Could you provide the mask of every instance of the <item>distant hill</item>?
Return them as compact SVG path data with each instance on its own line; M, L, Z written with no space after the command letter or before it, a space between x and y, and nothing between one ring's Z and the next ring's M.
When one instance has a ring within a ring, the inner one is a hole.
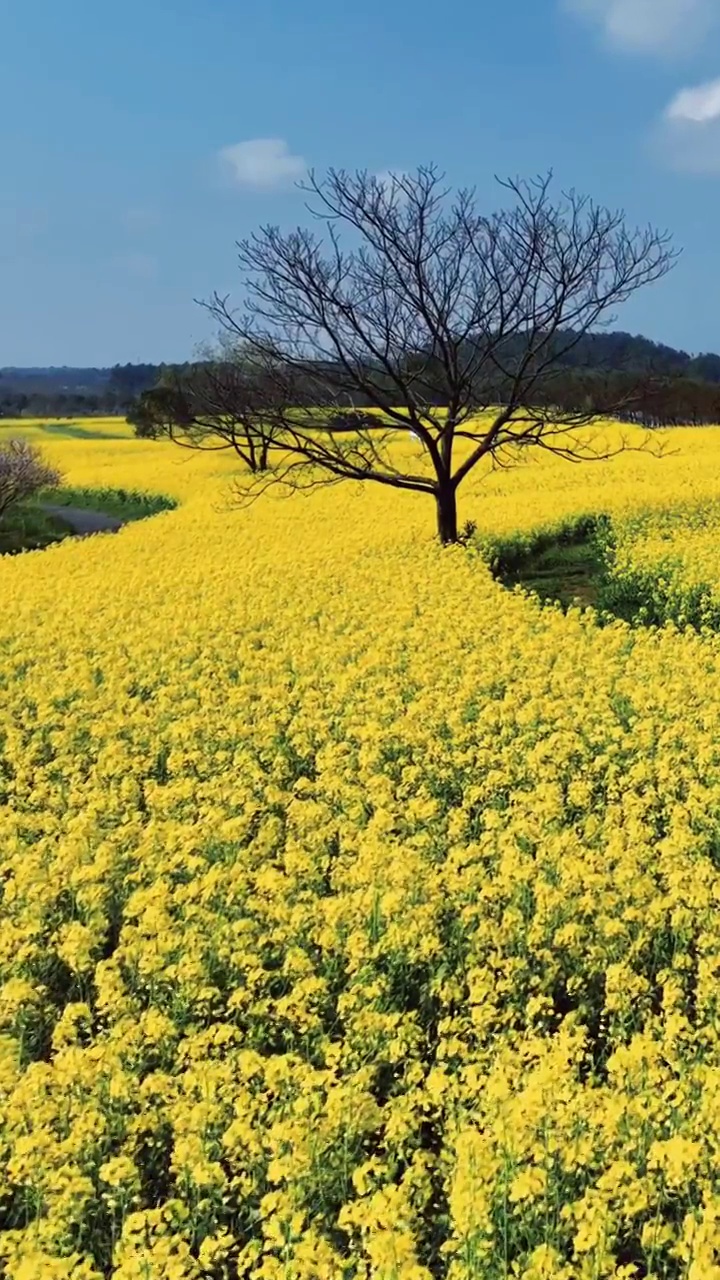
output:
M651 371L656 375L679 376L720 384L720 355L709 353L691 355L684 351L645 338L621 332L588 334L580 340L575 348L560 363L569 367L587 370L600 369L612 372L628 372Z
M633 371L651 369L659 374L689 377L720 384L720 355L713 353L692 354L638 335L618 332L587 334L560 363L571 368L593 369L600 368L611 371ZM0 387L3 391L83 393L114 389L134 396L154 385L161 370L161 364L128 364L109 367L0 367ZM568 335L559 334L559 341Z
M108 368L54 367L0 367L0 417L29 416L90 416L98 414L121 414L126 412L137 397L156 383L162 366L150 364L127 364Z
M109 368L79 367L0 367L0 387L4 389L30 392L41 391L63 391L71 393L102 390L111 387L128 390L136 394L152 385L157 378L161 366L152 364L127 364Z
M105 385L109 382L112 370L108 369L65 367L6 367L0 369L0 377L6 385L39 385L56 387L69 390L75 390L81 387L92 387Z

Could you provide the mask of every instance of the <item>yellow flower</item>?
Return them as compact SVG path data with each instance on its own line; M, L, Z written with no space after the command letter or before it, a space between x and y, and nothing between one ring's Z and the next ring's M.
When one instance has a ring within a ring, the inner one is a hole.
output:
M717 830L720 807L720 434L710 431L674 431L672 467L635 453L583 470L546 455L524 468L473 475L459 495L485 542L522 544L590 512L613 518L615 588L671 622L655 629L548 607L495 581L483 555L433 545L426 496L344 486L234 512L223 505L236 460L217 454L179 456L170 443L118 438L118 424L97 424L97 439L62 438L24 420L75 485L171 493L178 508L104 536L0 561L0 1100L5 1178L0 1273L10 1280L99 1280L97 1257L114 1280L224 1280L224 1272L269 1280L424 1280L445 1266L449 1280L482 1280L502 1263L517 1280L632 1280L618 1241L646 1251L648 1269L703 1280L720 1275L714 1172L720 1158L720 877Z

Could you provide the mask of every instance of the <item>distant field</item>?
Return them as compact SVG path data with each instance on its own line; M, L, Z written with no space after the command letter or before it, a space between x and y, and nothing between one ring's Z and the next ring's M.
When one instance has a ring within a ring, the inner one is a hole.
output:
M5 432L39 439L46 438L53 439L60 438L85 440L90 439L126 439L134 437L134 432L123 418L112 417L74 420L56 419L0 419L0 440Z

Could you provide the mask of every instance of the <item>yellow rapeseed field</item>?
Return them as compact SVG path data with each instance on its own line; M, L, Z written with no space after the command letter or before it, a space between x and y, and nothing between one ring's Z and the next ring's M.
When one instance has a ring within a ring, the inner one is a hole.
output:
M5 1280L552 1280L720 1280L720 637L710 608L704 629L637 627L553 608L497 584L477 551L436 545L429 499L349 484L288 499L270 494L246 511L228 508L232 460L135 440L112 424L92 437L56 432L30 427L71 485L145 490L178 498L178 508L108 534L0 560L0 1088L2 1111L0 1273ZM510 471L479 474L461 493L461 516L488 537L533 530L596 511L615 518L617 575L665 582L663 598L720 600L720 431L668 432L674 452L659 460L639 453L584 467L545 458Z

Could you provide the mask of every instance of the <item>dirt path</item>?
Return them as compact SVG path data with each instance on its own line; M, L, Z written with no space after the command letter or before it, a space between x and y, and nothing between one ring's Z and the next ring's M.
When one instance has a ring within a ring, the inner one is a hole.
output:
M81 536L99 532L111 531L117 532L124 523L120 518L103 513L70 506L57 506L49 504L43 504L42 509L46 514L63 522L71 529L74 534Z

